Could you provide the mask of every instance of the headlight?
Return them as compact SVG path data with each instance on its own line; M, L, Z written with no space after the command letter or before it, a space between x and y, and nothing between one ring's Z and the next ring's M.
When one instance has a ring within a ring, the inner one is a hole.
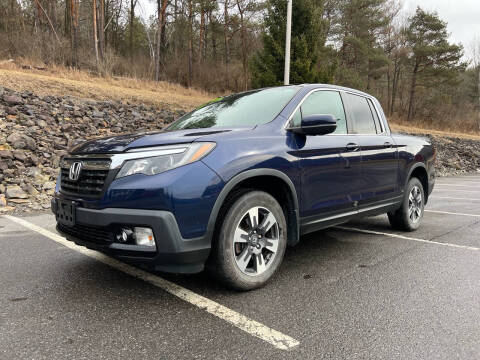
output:
M155 150L161 150L162 155L154 156L148 156L148 151L142 152L142 157L135 159L126 161L115 178L119 178L135 174L154 175L199 160L212 151L215 146L215 143L200 142L183 147L168 148L156 147Z

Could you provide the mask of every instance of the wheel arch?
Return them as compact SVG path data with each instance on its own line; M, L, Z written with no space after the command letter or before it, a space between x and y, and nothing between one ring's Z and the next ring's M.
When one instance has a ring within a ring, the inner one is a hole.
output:
M215 229L218 223L220 211L230 195L234 193L236 189L243 188L249 188L262 190L272 195L286 211L286 217L288 229L287 245L294 246L299 242L300 235L299 228L299 209L297 193L294 185L290 178L284 173L280 171L272 169L262 169L256 169L248 170L237 175L227 182L217 198L212 210L207 227L207 233L212 241ZM265 181L269 179L279 184L283 184L285 191L286 203L278 198L278 191L282 189L272 190L277 188L270 183Z
M428 173L426 167L423 163L418 163L414 165L413 165L410 170L408 176L407 175L405 186L407 185L409 180L413 177L415 177L419 179L422 184L424 192L425 198L425 202L429 201L428 200L429 189L428 188L429 184L428 183Z

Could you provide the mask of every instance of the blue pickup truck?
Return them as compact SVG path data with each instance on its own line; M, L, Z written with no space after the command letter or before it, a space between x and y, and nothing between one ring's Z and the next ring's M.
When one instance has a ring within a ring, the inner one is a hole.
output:
M75 243L104 252L151 270L180 273L196 273L207 269L228 286L242 291L263 286L279 268L287 246L293 246L300 241L301 235L361 217L387 213L392 227L410 232L418 228L435 180L434 162L436 151L426 139L409 136L392 134L379 102L373 97L357 90L329 85L311 84L260 89L218 98L187 114L159 132L123 135L88 141L74 148L61 161L61 169L51 207L56 216L58 231Z

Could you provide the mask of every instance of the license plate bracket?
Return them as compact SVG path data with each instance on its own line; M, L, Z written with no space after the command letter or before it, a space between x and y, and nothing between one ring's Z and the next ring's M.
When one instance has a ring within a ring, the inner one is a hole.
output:
M76 209L75 202L71 201L57 200L56 209L56 218L57 222L66 226L72 227L75 225L76 217Z

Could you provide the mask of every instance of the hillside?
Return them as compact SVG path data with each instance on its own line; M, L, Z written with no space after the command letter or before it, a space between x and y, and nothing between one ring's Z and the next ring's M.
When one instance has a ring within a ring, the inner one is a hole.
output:
M217 96L201 91L187 88L166 82L157 82L116 77L106 78L94 77L83 71L67 70L63 68L55 68L46 70L24 70L13 64L0 65L0 86L21 92L30 91L40 96L52 95L61 96L67 95L87 99L120 101L126 103L132 102L150 105L160 108L191 109Z
M45 210L49 208L57 174L60 157L66 153L68 148L84 139L122 133L158 130L193 107L209 100L209 95L168 84L153 84L124 79L103 81L83 75L76 79L49 74L0 69L0 212ZM480 137L458 134L447 136L442 132L398 126L393 127L398 131L420 134L430 137L438 149L437 167L439 175L455 174L480 171Z

